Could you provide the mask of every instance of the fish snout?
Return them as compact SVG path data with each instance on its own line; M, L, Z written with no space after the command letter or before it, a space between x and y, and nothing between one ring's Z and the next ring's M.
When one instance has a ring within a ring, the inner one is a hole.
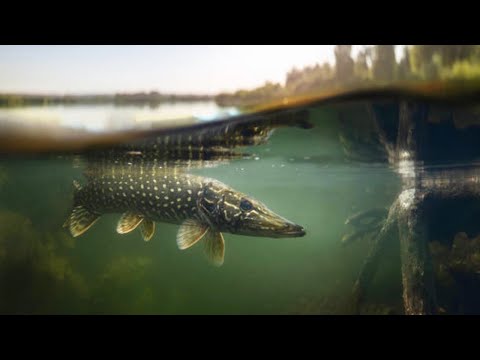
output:
M287 222L284 223L282 230L282 235L292 237L301 237L305 235L306 233L305 228L297 224L293 223L287 221Z

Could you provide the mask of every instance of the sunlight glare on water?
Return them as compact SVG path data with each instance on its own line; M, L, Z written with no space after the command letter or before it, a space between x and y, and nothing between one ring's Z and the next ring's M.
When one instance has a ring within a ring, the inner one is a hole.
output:
M188 103L182 102L180 103L168 103L155 107L146 106L142 107L136 106L126 106L118 107L111 105L79 105L67 106L61 105L37 107L28 107L0 109L0 119L7 119L11 122L19 122L43 125L51 125L97 132L149 128L164 121L171 121L187 119L197 119L203 121L209 121L224 116L231 116L239 113L235 108L220 108L213 102L196 102Z

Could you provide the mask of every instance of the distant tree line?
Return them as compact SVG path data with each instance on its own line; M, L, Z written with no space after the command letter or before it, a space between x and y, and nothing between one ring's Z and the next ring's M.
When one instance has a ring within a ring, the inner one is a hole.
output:
M283 97L316 91L355 87L365 87L401 81L468 79L480 79L480 45L420 45L404 46L402 55L398 62L395 55L395 45L387 45L365 46L359 51L355 58L352 57L352 45L337 45L334 50L335 62L333 66L328 63L318 64L314 66L308 66L300 70L294 68L287 74L284 85L268 82L264 85L251 91L241 90L234 93L223 93L214 97L218 105L225 106L248 106L255 105Z
M205 101L212 100L213 96L201 95L186 95L164 94L156 92L141 92L137 93L120 93L112 95L64 95L60 96L50 95L7 94L0 94L0 107L32 106L55 105L72 105L79 104L92 105L99 104L130 105L148 106L155 107L163 103L172 102L186 102Z

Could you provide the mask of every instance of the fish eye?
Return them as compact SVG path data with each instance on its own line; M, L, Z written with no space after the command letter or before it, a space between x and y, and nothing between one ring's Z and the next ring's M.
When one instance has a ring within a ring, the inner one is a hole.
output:
M240 209L246 211L252 210L253 208L253 206L251 202L245 199L242 199L240 203Z
M213 196L213 192L209 187L205 187L203 193L206 197L210 197Z

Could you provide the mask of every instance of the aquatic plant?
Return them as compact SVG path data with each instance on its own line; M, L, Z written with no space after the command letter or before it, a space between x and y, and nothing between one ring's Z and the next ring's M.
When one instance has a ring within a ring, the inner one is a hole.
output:
M480 285L480 278L478 275L480 272L480 234L470 239L465 232L458 232L450 244L438 241L430 242L430 250L432 257L438 288L438 300L443 312L454 314L477 313L480 309L478 302L480 295L478 289Z
M92 313L140 313L147 312L154 306L154 294L152 289L148 286L144 287L144 280L152 264L152 259L144 256L119 256L112 259L105 267L104 271L94 282L92 288L89 311Z
M3 295L0 301L0 313L55 313L62 312L66 299L69 299L68 312L80 311L83 302L89 295L89 290L84 278L72 264L66 252L74 246L74 241L62 232L44 233L35 229L30 220L21 214L5 210L0 210L0 288Z

